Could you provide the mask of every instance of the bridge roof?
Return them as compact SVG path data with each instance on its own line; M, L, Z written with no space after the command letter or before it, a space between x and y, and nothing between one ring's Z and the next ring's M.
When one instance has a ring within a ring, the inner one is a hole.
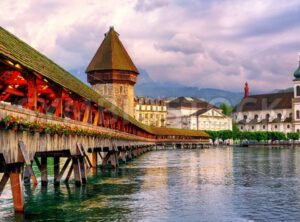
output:
M40 74L67 89L85 98L94 102L100 106L107 109L112 113L135 125L151 134L160 135L181 135L190 136L209 137L206 133L201 131L187 130L163 128L158 128L147 126L137 121L136 119L122 111L122 110L105 99L98 93L51 60L3 28L0 26L0 54L10 60L23 66L32 71Z

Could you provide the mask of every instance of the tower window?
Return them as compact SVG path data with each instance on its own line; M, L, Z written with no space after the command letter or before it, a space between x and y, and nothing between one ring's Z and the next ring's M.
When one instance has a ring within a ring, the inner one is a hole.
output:
M120 93L123 93L123 86L120 86Z
M297 86L296 89L296 95L299 96L300 96L300 86Z

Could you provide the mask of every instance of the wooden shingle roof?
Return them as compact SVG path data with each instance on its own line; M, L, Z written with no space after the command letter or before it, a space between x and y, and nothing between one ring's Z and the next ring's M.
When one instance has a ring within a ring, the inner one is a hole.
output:
M91 61L86 70L87 74L89 72L107 70L115 70L130 71L134 72L138 74L138 70L131 59L125 48L121 42L118 36L119 35L112 26L109 31L105 36L105 37L99 48Z
M135 125L151 134L162 135L161 129L145 125L139 122L134 118L122 111L122 110L105 99L99 94L91 88L82 82L64 69L42 54L0 26L0 57L11 60L13 62L21 65L30 71L38 73L46 78L77 94L82 97L92 101L102 107L108 109L112 113ZM209 137L206 133L201 131L174 129L167 129L163 135L179 135L194 136Z

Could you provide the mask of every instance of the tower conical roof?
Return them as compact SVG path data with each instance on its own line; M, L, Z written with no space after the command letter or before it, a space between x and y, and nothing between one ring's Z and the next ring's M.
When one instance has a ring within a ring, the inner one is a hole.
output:
M111 70L119 70L130 71L134 72L138 74L138 70L132 61L129 55L118 37L120 35L111 26L109 32L105 34L105 38L104 39L86 70L87 73L92 71Z
M294 75L295 78L298 79L300 78L300 51L299 53L299 67L295 70Z

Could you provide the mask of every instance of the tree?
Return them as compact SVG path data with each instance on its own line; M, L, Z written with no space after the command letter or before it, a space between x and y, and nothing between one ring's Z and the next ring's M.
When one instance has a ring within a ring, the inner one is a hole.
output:
M228 139L231 139L233 135L232 131L230 130L223 130L219 132L219 138L222 139L223 142Z
M261 131L256 131L258 132L254 132L254 136L256 141L261 142L259 141L264 141L268 139L268 135L267 132Z
M224 103L220 104L220 109L222 109L223 114L229 116L231 116L233 109L233 107L229 104Z
M271 142L278 140L286 140L286 137L284 133L280 132L267 132L268 141L269 140L273 141Z
M294 141L297 140L299 140L299 134L296 132L290 132L292 133L287 133L287 138Z
M214 145L215 141L219 138L219 132L217 131L206 131L206 132L211 138L213 142Z

